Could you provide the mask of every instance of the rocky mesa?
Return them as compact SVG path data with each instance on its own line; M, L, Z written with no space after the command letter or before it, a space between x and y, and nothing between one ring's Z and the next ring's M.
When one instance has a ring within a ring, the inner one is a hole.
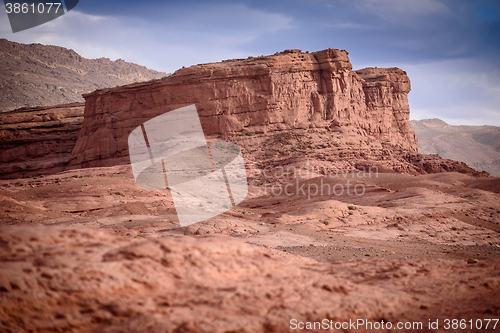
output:
M326 167L355 168L374 166L380 171L419 174L452 171L470 174L480 174L463 163L419 154L417 150L417 138L409 123L409 108L407 96L411 88L409 78L403 70L396 68L369 68L353 71L346 51L333 49L310 53L297 50L287 50L273 55L231 60L182 68L169 77L152 81L99 90L85 96L85 105L75 104L20 109L0 114L1 161L0 178L18 178L44 175L71 169L129 164L128 134L146 121L163 113L195 103L205 135L211 140L223 140L237 143L242 148L247 165L252 162L268 165L289 165L299 161L317 161Z
M85 95L86 103L82 128L73 153L72 164L83 166L108 166L128 162L127 138L131 130L157 115L191 104L196 104L205 134L226 137L241 134L265 134L283 130L321 128L336 132L347 132L397 145L412 152L417 151L417 138L409 124L409 109L407 95L410 90L410 81L405 72L397 68L353 70L346 51L333 49L304 54L299 50L288 50L274 55L230 60L180 69L170 77L150 83L134 84L114 89L106 89Z

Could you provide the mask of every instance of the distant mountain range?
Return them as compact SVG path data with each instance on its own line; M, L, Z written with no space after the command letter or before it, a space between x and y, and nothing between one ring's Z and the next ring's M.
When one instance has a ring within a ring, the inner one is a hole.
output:
M434 118L435 119L413 120L409 121L411 126L416 133L418 138L419 153L430 154L437 154L444 158L465 162L470 166L479 171L486 170L493 176L500 177L500 127L492 126L456 126L450 125L440 119Z
M82 57L74 51L62 47L36 44L21 44L9 41L5 39L0 39L0 112L24 107L41 106L47 106L66 103L83 102L82 94L98 89L161 78L168 74L161 72L155 71L142 66L121 60L111 61L107 58L93 59L87 59Z

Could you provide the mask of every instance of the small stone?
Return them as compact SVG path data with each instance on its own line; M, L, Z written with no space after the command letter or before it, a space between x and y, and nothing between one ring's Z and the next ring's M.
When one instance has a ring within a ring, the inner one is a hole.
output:
M468 264L473 264L478 263L478 260L477 259L469 258L467 261Z

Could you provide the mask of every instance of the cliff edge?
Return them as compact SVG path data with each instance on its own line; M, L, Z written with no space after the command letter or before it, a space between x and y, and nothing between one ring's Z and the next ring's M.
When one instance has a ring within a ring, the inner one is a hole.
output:
M82 128L73 153L71 164L83 166L110 166L119 163L128 163L127 139L130 131L148 120L166 112L191 104L195 104L206 136L219 136L227 138L241 133L266 134L295 129L321 128L331 132L354 133L368 139L383 141L413 152L417 152L417 138L409 124L409 109L407 95L410 90L410 81L406 73L397 68L381 69L367 69L354 72L346 51L334 49L328 49L311 53L304 53L299 50L288 50L274 55L228 60L223 62L198 65L178 70L173 76L149 83L133 84L113 89L106 89L83 95L86 101Z

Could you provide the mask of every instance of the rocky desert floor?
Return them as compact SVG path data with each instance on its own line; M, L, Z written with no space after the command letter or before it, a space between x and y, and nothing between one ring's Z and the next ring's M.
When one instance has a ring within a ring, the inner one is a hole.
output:
M454 318L464 325L456 329L462 332L484 331L498 331L500 324L493 326L500 317L500 178L478 177L452 172L418 175L390 173L353 173L336 177L312 173L288 175L285 180L268 179L269 184L254 182L245 201L223 214L200 223L180 228L169 190L143 190L135 184L130 165L73 170L46 176L0 181L0 262L0 332L275 332L310 331L415 331L426 332L451 331ZM337 189L336 193L313 192L326 184ZM307 171L308 164L296 166Z

